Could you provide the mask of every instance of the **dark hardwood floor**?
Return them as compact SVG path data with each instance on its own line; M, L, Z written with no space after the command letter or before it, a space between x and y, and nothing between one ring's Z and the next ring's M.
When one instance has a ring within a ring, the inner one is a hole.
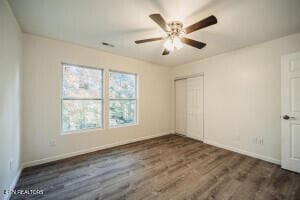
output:
M300 175L295 173L283 170L277 165L208 145L198 141L175 135L166 136L91 153L42 165L24 169L16 188L17 190L32 189L44 190L44 195L13 195L10 199L85 199L175 199L233 199L238 200L257 199L261 200L276 199L300 199Z

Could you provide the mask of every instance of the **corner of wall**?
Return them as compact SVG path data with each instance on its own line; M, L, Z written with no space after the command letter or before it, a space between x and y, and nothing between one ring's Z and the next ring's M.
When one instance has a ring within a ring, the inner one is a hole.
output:
M1 127L1 133L0 148L1 146L0 159L0 199L10 199L10 191L13 190L18 180L22 170L21 161L21 132L22 128L21 123L21 97L22 49L22 31L13 13L7 0L1 0L0 5L0 25L1 29L0 40L1 45L0 50L1 57L5 59L0 59L0 78L1 82L0 91L0 107L5 108L1 113L0 123Z

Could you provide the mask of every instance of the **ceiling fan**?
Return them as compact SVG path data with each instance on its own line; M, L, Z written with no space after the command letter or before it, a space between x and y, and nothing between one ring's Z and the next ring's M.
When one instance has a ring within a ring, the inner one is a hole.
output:
M167 33L167 37L159 37L147 39L140 40L136 40L135 43L137 44L155 41L167 39L166 40L164 44L164 49L162 53L162 55L167 55L169 54L176 49L180 49L183 47L183 43L194 47L200 49L206 46L206 44L201 42L184 37L186 35L193 32L217 23L217 21L216 17L212 15L196 23L184 28L182 23L178 21L174 21L168 24L160 14L151 14L149 17L155 22Z

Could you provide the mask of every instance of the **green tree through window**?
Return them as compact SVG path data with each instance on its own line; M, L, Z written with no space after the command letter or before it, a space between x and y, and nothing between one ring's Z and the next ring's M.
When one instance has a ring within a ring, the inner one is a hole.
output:
M136 74L124 73L122 72L110 71L109 82L109 96L110 100L109 107L109 126L114 127L131 124L135 124L137 120L137 83L137 79Z
M103 89L102 83L103 75L102 69L93 68L67 64L63 64L63 72L62 95L62 131L65 132L81 130L85 129L98 128L102 128L102 111L103 97L102 93Z

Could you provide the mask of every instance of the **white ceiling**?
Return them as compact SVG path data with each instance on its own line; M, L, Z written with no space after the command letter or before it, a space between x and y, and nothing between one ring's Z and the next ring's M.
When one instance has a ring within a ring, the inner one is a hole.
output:
M300 0L10 0L11 7L24 32L27 32L71 42L121 55L140 59L167 66L175 66L236 49L270 40L300 31ZM160 13L165 17L166 21L179 20L183 22L185 26L196 22L212 14L216 16L218 20L217 24L187 35L191 38L207 43L206 47L200 50L187 46L180 50L175 52L168 56L161 56L163 41L136 45L133 40L162 36L166 34L148 16L153 13ZM104 42L115 44L114 48L100 45Z

